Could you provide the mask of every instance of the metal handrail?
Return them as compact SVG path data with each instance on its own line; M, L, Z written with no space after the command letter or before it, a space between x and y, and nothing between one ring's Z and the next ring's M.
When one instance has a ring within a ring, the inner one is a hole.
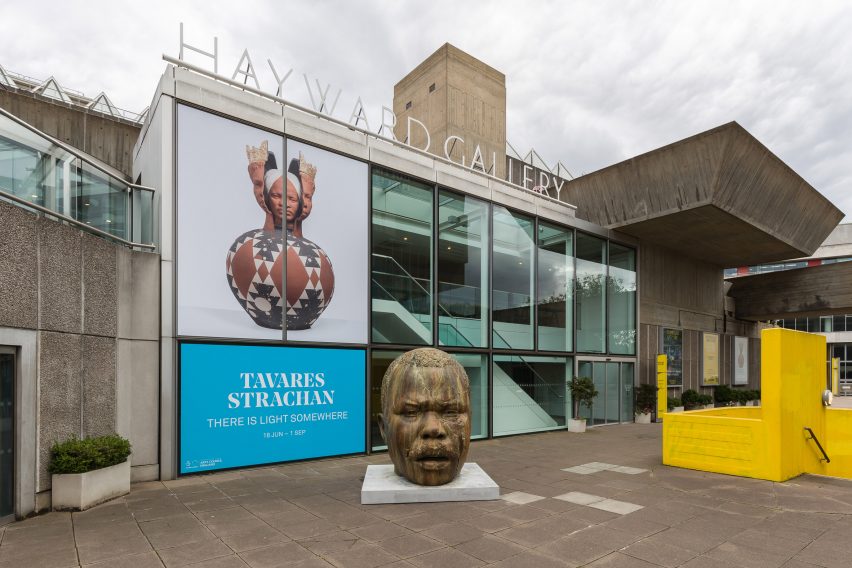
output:
M2 108L0 108L0 114L44 139L67 152L88 165L99 171L110 178L120 182L129 189L133 188L156 192L155 188L144 186L130 182L122 178L122 175L118 170L111 172L102 166L92 161L91 157L87 157L80 151L45 133Z
M83 223L78 220L55 211L49 208L33 203L5 190L6 189L0 186L0 198L6 199L36 210L74 225L82 229L119 242L127 246L153 250L157 248L155 244L135 243L122 238L87 224Z
M808 432L811 437L805 440L813 440L816 444L820 451L824 457L819 460L827 462L825 463L830 463L830 459L813 431L810 427L804 427L804 430Z
M564 394L561 394L552 387L549 382L536 371L529 363L525 361L523 355L510 355L518 358L532 373L536 377L540 380L542 384L558 398L564 398ZM497 335L505 343L507 347L511 347L509 343L496 329L492 328L492 333Z

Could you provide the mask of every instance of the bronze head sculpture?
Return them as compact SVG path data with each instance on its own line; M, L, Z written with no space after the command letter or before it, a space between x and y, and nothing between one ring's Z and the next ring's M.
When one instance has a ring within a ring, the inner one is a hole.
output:
M397 474L418 485L434 486L448 483L457 476L465 462L469 448L471 435L469 380L464 370L456 360L442 351L431 348L421 348L407 352L393 361L385 374L382 382L381 399L382 413L379 417L379 427Z

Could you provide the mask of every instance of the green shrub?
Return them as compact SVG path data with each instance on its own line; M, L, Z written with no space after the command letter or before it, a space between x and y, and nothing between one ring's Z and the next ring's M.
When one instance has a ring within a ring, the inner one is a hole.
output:
M688 389L682 393L681 399L686 410L693 409L700 405L699 400L701 395L696 391L692 389Z
M81 439L74 437L64 442L54 444L51 451L50 473L59 474L71 474L82 473L115 465L124 462L131 453L131 443L117 434Z
M667 400L667 408L670 412L673 408L678 407L683 405L680 397L668 397Z
M715 403L722 405L729 405L734 399L736 392L727 385L721 385L714 388L714 399Z
M657 389L654 385L648 384L640 384L636 391L636 403L635 412L641 414L646 414L652 412L656 404Z
M700 394L698 399L699 405L708 405L713 403L713 398L709 395L704 394Z

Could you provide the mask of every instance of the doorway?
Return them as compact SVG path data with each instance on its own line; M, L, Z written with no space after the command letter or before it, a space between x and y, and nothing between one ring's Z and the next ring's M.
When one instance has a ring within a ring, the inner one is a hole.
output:
M614 424L633 421L633 408L634 362L618 361L601 361L579 360L577 377L590 377L593 381L598 394L594 401L591 409L584 406L580 406L580 417L586 418L589 425L597 425Z
M15 416L15 388L17 367L16 362L16 352L14 348L0 346L0 525L13 521L15 517L14 503L15 471L15 434L14 430Z

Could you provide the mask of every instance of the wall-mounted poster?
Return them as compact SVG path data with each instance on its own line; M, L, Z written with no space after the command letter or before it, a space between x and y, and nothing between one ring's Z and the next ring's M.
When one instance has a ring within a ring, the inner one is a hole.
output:
M748 338L744 337L735 337L734 344L733 365L734 363L734 378L733 383L736 385L748 385L748 365L749 361L748 344Z
M177 288L177 334L183 336L282 339L283 237L283 183L271 179L284 161L284 142L283 137L187 106L179 105L177 115L177 254L176 258Z
M703 385L706 386L718 386L720 383L719 368L719 335L715 333L703 333L703 340L702 352Z
M300 142L287 140L288 174L298 174L300 203L296 203L291 227L288 208L287 311L287 339L295 341L366 343L368 328L368 284L369 280L368 227L368 170L366 164ZM312 280L312 265L320 265L316 284Z
M277 462L365 452L365 351L358 349L346 349L208 344L182 344L180 350L180 473L184 474Z
M338 343L366 343L368 330L368 210L367 164L293 141L286 152L283 137L181 104L178 108L177 181L177 332L178 336L277 339Z
M683 385L682 368L682 330L674 329L663 329L663 352L667 358L667 368L668 386L673 387L679 387Z

